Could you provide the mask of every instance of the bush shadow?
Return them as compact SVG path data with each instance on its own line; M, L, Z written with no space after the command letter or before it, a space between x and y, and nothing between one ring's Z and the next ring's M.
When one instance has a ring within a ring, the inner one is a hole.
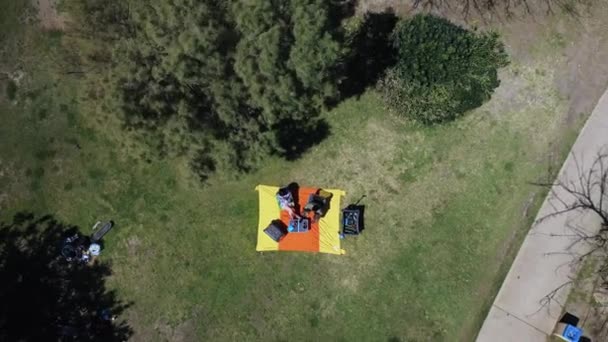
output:
M125 341L132 335L133 331L126 322L117 318L132 303L124 303L118 299L115 292L106 290L105 280L112 272L108 264L97 262L90 264L68 262L61 254L61 246L66 237L78 233L78 227L65 225L48 215L37 218L31 213L22 212L15 215L11 223L0 223L0 296L0 341Z
M394 50L391 44L390 36L398 20L392 9L389 9L382 13L369 13L365 14L364 20L357 32L349 39L350 51L345 64L344 73L346 77L340 85L340 91L342 99L354 96L358 96L362 94L368 86L375 84L384 73L385 70L395 64L396 60Z

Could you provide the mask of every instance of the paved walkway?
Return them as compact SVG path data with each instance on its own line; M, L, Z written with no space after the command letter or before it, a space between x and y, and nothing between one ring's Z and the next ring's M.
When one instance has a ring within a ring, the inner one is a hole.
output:
M571 212L542 222L532 228L525 239L496 297L477 338L477 342L505 342L509 341L546 342L561 314L561 307L557 301L564 303L570 291L570 287L566 286L556 291L555 299L543 307L541 303L544 297L576 275L575 271L567 263L572 260L572 255L561 253L571 246L573 238L550 236L552 234L573 234L566 225L578 223L587 227L599 227L599 220L592 215ZM605 92L578 137L558 176L562 180L578 180L577 164L585 169L591 165L598 151L603 147L608 145L608 91ZM540 209L537 218L554 212L555 201L550 200L551 194L545 201ZM584 252L585 244L578 244L569 250L579 253ZM555 189L560 197L567 198L568 194Z

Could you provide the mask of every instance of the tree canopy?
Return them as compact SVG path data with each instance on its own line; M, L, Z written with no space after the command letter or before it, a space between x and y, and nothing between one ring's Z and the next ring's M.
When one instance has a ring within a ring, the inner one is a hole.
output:
M328 10L323 1L315 0L287 2L283 1L261 0L262 1L238 2L234 7L237 25L242 37L237 46L235 68L249 90L253 103L263 109L264 116L271 125L283 119L303 119L322 108L326 99L337 96L336 82L333 78L332 72L335 68L340 56L340 46L328 30Z
M287 122L300 121L304 127L317 116L327 100L337 96L335 72L342 48L329 29L328 8L324 1L317 0L297 1L282 1L268 0L229 3L213 0L177 0L169 2L142 1L130 7L134 35L118 50L118 55L126 56L128 63L127 70L119 69L118 74L121 102L127 126L145 133L162 154L189 154L202 179L220 166L247 170L255 166L263 156L273 152L281 153L288 149L288 141L276 138Z
M104 8L101 0L90 0L85 7L91 22L108 24L96 26L102 38L112 40L115 48L112 66L119 107L126 127L137 132L159 155L187 156L194 171L205 181L212 172L233 170L246 171L253 169L269 154L276 154L291 160L329 134L331 128L319 118L319 113L329 104L335 104L340 97L358 94L382 76L379 88L390 108L425 123L435 123L452 119L486 101L499 83L496 70L507 63L504 48L494 33L478 34L466 30L437 17L420 15L400 21L391 13L364 16L353 32L341 23L344 8L323 0L243 0L231 2L216 0L129 1Z

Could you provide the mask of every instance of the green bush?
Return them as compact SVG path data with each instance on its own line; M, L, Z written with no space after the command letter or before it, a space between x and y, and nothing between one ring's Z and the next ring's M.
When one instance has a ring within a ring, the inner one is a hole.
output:
M453 120L467 111L479 106L489 99L494 90L499 84L497 69L508 64L508 57L496 33L488 33L478 34L468 31L441 18L429 15L417 15L411 19L399 21L392 34L392 43L397 55L395 67L390 68L379 84L379 88L386 103L392 110L426 124L432 124Z

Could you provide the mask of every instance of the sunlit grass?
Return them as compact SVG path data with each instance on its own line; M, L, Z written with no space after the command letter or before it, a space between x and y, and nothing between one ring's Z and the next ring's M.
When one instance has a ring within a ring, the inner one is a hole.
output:
M180 327L183 322L192 322L199 340L309 340L384 341L390 339L448 341L472 338L513 252L530 222L523 209L531 199L537 204L543 197L529 182L547 176L549 150L567 151L579 126L566 128L559 124L567 108L553 88L552 60L540 59L523 66L516 62L504 72L502 90L493 100L464 118L442 126L422 127L388 115L373 90L344 102L323 116L331 126L331 136L291 164L272 158L258 171L231 182L218 177L205 187L197 184L181 158L147 163L137 153L138 147L114 121L106 121L117 114L104 112L104 103L88 96L85 80L60 74L62 46L68 38L53 33L49 39L30 31L23 41L30 47L24 68L28 75L16 93L17 104L0 102L0 195L6 195L0 204L2 220L22 209L53 215L67 223L81 226L86 231L98 219L113 219L117 225L108 236L101 259L112 263L111 283L125 300L134 302L127 318L140 335L162 340L158 326ZM256 253L257 198L254 188L258 183L281 184L292 181L305 185L343 188L351 202L366 194L366 230L362 236L344 240L345 256L286 253ZM104 83L90 75L88 82Z

